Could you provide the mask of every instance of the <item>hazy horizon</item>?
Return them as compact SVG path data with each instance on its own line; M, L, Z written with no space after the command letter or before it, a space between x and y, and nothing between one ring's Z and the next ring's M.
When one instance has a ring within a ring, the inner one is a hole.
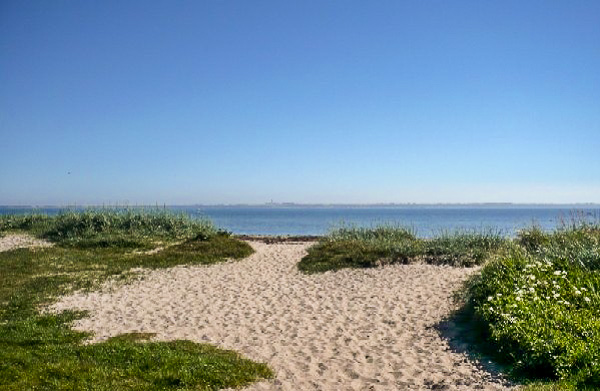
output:
M571 206L600 207L600 203L589 202L569 203L524 203L502 202L476 202L446 203L442 202L436 203L335 203L304 203L282 202L268 202L266 203L257 203L211 204L194 203L186 204L161 204L157 203L151 204L109 203L101 204L0 204L0 208L80 208L93 207L120 208L154 208L173 207L177 208L182 207L343 207L421 207L454 206L470 206L477 207L481 206L532 207L544 206L551 207L567 207Z
M557 204L600 203L600 1L409 2L384 1L373 4L356 1L307 2L293 3L262 0L250 2L25 2L3 2L0 6L0 135L0 204L73 205L121 203L136 204L263 204L272 201L308 204L447 203L482 203L497 202Z

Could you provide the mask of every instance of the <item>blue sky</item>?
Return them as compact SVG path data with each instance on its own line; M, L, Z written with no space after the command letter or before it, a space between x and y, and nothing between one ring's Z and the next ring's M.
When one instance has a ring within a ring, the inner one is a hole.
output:
M600 1L343 1L220 1L140 2L2 1L0 9L0 204L203 203L261 203L270 201L310 203L439 202L600 202Z

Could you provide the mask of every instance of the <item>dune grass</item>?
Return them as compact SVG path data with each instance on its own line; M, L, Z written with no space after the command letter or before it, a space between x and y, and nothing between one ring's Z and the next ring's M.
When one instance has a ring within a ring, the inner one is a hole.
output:
M207 238L217 233L218 229L208 220L193 220L182 214L177 214L159 209L90 209L83 211L65 211L55 216L40 214L10 215L0 215L0 233L8 231L29 233L64 246L70 246L79 248L88 247L110 247L153 248L156 243L172 241L199 235L203 235Z
M55 242L54 248L20 249L0 253L0 390L38 389L43 390L78 389L95 390L125 389L130 390L210 390L242 386L258 379L271 377L273 372L265 365L242 358L237 353L187 341L158 342L148 341L148 335L135 334L122 336L97 344L83 344L89 334L70 330L70 323L86 313L69 311L58 314L40 313L40 308L50 303L58 296L75 290L96 288L109 278L126 280L134 274L129 270L136 267L161 268L184 264L208 264L234 258L243 258L253 252L250 246L213 227L210 223L190 220L182 216L162 213L153 216L152 212L118 211L89 211L79 214L70 212L60 216L1 216L0 232L28 232ZM166 248L151 255L143 252L159 244Z
M306 273L314 273L356 267L372 267L396 263L406 264L416 261L424 261L431 264L444 264L456 266L474 266L482 263L488 255L507 245L508 241L498 232L490 230L480 232L470 231L443 232L440 236L429 239L417 238L412 230L398 226L380 226L375 228L345 227L335 229L325 236L314 246L308 249L308 253L298 265L299 269Z

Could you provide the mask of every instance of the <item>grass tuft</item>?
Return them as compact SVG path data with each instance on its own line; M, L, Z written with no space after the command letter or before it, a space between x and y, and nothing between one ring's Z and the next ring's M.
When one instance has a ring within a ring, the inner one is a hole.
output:
M300 270L307 273L314 273L345 268L372 267L396 263L405 264L420 260L433 264L444 264L456 266L472 266L481 264L492 253L507 245L508 241L498 232L491 230L480 232L469 232L461 231L444 233L438 237L430 239L423 239L417 238L412 230L397 226L382 226L374 228L346 227L334 230L319 240L316 245L308 249L308 253L298 265Z
M19 215L0 215L0 232L23 231L51 241L61 246L83 248L110 247L133 248L153 247L156 242L170 242L193 237L208 239L220 232L209 220L191 219L185 215L162 210L126 209L89 209L81 212L73 211L64 211L55 216L50 216L41 214Z

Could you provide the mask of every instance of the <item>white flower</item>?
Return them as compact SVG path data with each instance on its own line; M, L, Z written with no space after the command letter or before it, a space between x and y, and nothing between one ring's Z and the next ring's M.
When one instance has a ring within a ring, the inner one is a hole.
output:
M590 298L588 297L584 297L584 299L586 302L590 302Z
M493 300L493 297L492 296L488 296L487 300L489 301Z
M555 293L553 296L555 298L557 298L561 295L559 293Z
M554 271L553 274L557 276L562 274L562 272L560 271Z
M581 293L582 292L576 289L575 292L576 295L580 295Z

